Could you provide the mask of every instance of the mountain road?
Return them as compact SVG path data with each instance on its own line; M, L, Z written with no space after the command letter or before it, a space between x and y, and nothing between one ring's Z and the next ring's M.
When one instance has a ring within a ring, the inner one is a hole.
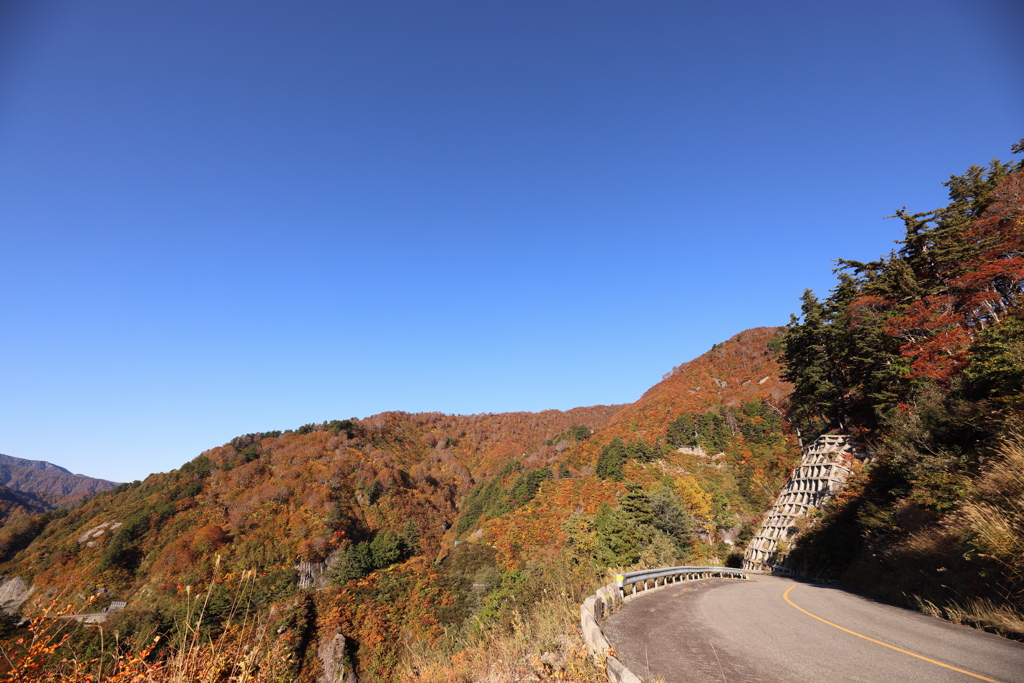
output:
M960 682L981 681L1024 682L1024 644L908 610L882 604L835 587L796 582L776 577L754 575L750 581L713 579L673 585L639 595L602 623L602 629L621 660L643 680L669 683L814 681L820 683L847 681L881 682L896 681Z

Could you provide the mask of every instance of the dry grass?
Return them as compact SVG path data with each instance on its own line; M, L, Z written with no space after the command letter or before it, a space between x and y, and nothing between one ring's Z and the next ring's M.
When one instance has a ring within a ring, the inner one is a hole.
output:
M967 623L979 624L995 630L1001 633L1007 633L1024 634L1024 614L1014 607L1006 604L998 605L987 599L978 599L970 602L963 610L963 616Z
M513 612L506 628L486 631L466 640L452 639L446 647L410 647L398 680L428 683L508 683L520 681L572 681L588 683L608 680L602 668L598 667L588 653L580 635L579 598L569 590L559 590L549 587L528 612Z
M939 605L914 595L914 602L919 610L927 615L945 619L953 623L983 628L1004 634L1024 634L1024 615L1012 605L995 603L987 598L972 599L962 605L956 602L950 602Z
M962 509L959 521L967 533L970 541L982 556L989 557L1000 563L1013 577L1018 585L1024 581L1024 436L1017 435L1014 439L1004 444L1000 450L997 458L978 481L978 498L966 504Z
M92 682L123 683L151 680L149 675L159 675L160 665L145 662L159 639L136 653L118 654L116 639L110 653L112 661L107 662L108 651L103 650L97 658L84 659L74 656L60 656L60 651L76 630L83 627L82 623L66 617L74 611L71 605L62 605L56 597L48 603L39 614L30 620L25 630L26 634L10 644L0 647L4 668L3 683L22 683Z
M252 602L256 576L254 570L244 573L234 593L234 600L218 637L214 639L203 638L203 623L216 580L212 582L206 591L193 596L190 587L187 591L186 616L178 626L170 657L163 661L151 659L151 655L162 639L158 636L149 645L133 652L122 652L117 637L105 641L103 626L99 627L103 646L98 656L88 659L66 654L68 643L78 628L94 628L68 617L83 610L70 604L62 607L56 598L26 625L25 634L8 647L0 647L0 653L6 670L1 680L5 683L39 682L44 683L182 683L186 682L257 683L286 680L290 663L267 633L267 618L256 618Z
M904 545L898 566L915 567L919 575L924 567L937 586L924 585L920 590L906 593L921 611L959 623L982 628L1018 638L1024 636L1024 436L1016 435L1004 443L986 470L976 480L976 493L941 525L929 528L911 537Z
M268 625L266 618L256 618L253 606L253 594L256 576L255 569L244 572L238 585L223 628L216 640L203 640L202 628L210 598L216 585L216 580L211 582L206 592L193 597L189 586L186 592L186 616L177 630L179 635L173 655L168 661L160 681L170 683L228 681L235 683L258 683L268 680L266 673L276 668L268 660L272 653L271 640L267 636ZM219 568L220 560L218 555L215 568Z
M1017 434L1006 440L973 481L969 494L957 510L940 519L913 513L916 508L908 501L898 501L891 506L888 524L879 528L880 539L846 568L842 578L845 583L883 600L912 605L924 613L1024 641L1024 435Z
M89 660L61 655L76 628L94 628L63 617L77 611L69 605L58 610L56 601L31 620L24 636L9 649L0 649L0 654L6 661L6 673L0 676L2 683L56 682L83 683L268 683L293 680L296 672L291 654L279 638L269 630L269 615L256 617L252 602L256 572L246 572L233 591L234 599L217 637L204 636L204 621L216 581L199 593L186 588L186 610L171 642L154 641L139 651L118 655L118 642L109 643L109 650ZM579 633L579 598L569 586L560 591L548 585L541 598L521 612L513 612L501 628L477 629L471 637L461 632L441 643L408 645L396 680L426 683L542 681L575 681L589 683L606 680L603 672L588 655ZM157 645L170 647L171 655L162 661L150 657Z

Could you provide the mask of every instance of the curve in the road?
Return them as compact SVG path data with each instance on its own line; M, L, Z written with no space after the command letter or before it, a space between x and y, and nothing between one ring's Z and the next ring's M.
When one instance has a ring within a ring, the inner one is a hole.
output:
M790 599L789 594L797 584L793 584L782 594L786 602L801 612L821 622L862 639L938 666L958 672L974 678L993 683L998 683L993 679L958 668L909 651L856 632L824 619L804 609L796 604Z
M647 591L603 622L601 629L623 663L646 680L669 683L814 681L821 683L845 681L920 681L953 683L974 680L1024 682L1024 645L907 610L881 604L828 585L794 584L792 580L759 575L750 581L708 580Z

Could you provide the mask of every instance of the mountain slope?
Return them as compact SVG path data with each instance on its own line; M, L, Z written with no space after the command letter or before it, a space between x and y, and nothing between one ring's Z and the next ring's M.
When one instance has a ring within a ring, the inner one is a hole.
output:
M545 622L559 634L560 655L584 667L566 636L575 603L608 566L704 561L729 554L715 530L754 523L761 497L774 494L797 449L765 406L784 392L769 344L777 331L765 328L745 332L680 368L634 404L553 411L462 416L390 412L363 419L310 424L293 431L249 434L207 451L179 469L105 491L61 516L50 514L0 532L1 572L37 588L22 610L34 614L52 592L128 604L109 624L141 647L154 632L172 639L186 620L193 589L209 591L203 628L214 634L225 628L233 599L244 589L250 609L280 634L276 654L265 654L283 677L308 679L327 666L323 649L341 634L356 669L370 680L394 680L416 670L446 681L452 664L446 648L482 654L516 639L515 615L542 615L547 604L560 616ZM691 414L724 431L713 444L722 452L675 448L666 433L676 419ZM597 461L624 439L629 445L619 478L595 473ZM82 633L79 650L98 646ZM470 680L482 673L465 662Z
M23 459L0 454L0 484L12 490L27 493L40 494L53 500L56 505L69 504L94 494L117 486L117 482L109 481L72 473L68 470L48 462Z
M49 505L38 499L32 494L25 493L14 490L0 484L0 524L4 523L11 516L22 516L44 512L53 508Z
M766 400L778 405L787 397L792 387L780 378L780 366L770 347L780 330L774 327L759 327L742 332L697 358L674 368L664 379L646 392L638 401L623 408L611 421L608 431L620 436L633 435L640 438L663 434L669 422L680 414L700 412L723 405L737 407L749 401Z
M898 250L873 262L839 261L838 283L823 302L809 291L803 296L802 315L788 326L782 347L789 377L793 382L792 415L811 434L835 429L859 435L873 460L793 545L789 565L812 574L828 574L877 597L1024 637L1024 423L1024 163L994 160L985 168L974 166L947 181L950 204L924 213L896 212L906 228ZM1024 152L1023 140L1013 147L1014 154Z

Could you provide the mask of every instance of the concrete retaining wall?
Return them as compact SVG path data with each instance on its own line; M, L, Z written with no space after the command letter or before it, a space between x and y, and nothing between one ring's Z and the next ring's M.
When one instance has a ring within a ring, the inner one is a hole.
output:
M614 683L642 683L642 680L633 673L619 660L614 655L614 651L604 635L599 625L599 621L610 612L618 600L619 591L615 584L610 584L598 590L596 594L588 597L580 607L581 627L584 641L595 660L604 664L608 678Z
M743 569L749 571L787 574L790 569L784 564L789 545L797 530L796 523L810 511L822 507L843 487L850 473L854 459L864 459L864 454L858 450L850 437L843 435L823 435L804 449L801 464L794 469L754 538L749 543L744 556Z

